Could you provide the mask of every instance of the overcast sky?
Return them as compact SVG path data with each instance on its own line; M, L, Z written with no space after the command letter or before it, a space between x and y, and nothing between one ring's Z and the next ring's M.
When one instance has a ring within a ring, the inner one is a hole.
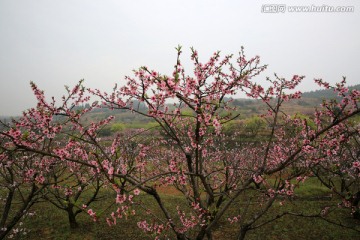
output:
M36 102L28 83L33 81L50 96L60 97L64 92L64 85L72 86L81 79L85 79L85 86L109 91L116 82L120 85L124 83L124 75L132 75L132 70L144 65L164 73L171 73L176 57L175 47L179 44L184 48L184 59L189 56L191 45L197 49L201 58L205 60L216 50L221 50L223 54L237 53L241 46L245 46L246 56L260 55L263 64L269 64L269 68L259 79L260 83L275 72L282 76L290 78L293 74L306 75L300 90L306 91L318 89L313 82L313 78L322 78L332 83L340 81L343 76L347 76L349 85L360 84L359 72L360 40L360 1L293 0L289 1L271 0L264 1L216 0L100 0L0 0L0 115L19 115L21 111L34 106ZM309 12L289 12L287 8L284 13L265 13L261 10L270 10L263 4L280 4L285 2L289 5L313 6L354 6L354 12L349 13Z

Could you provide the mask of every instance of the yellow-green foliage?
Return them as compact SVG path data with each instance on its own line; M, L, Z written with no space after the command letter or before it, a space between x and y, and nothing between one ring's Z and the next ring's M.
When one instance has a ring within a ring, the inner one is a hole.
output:
M307 124L311 129L315 129L316 127L316 126L315 122L311 119L310 118L309 116L299 113L298 113L294 115L293 118L294 119L299 119L303 120L305 119L307 123Z
M266 123L264 119L257 116L253 116L253 117L246 119L245 118L244 125L244 130L247 134L248 133L255 135L259 132L263 130L266 126Z
M181 112L182 115L187 116L194 116L194 111L190 109L182 109Z
M112 132L116 132L124 130L126 128L125 125L126 124L120 123L115 123L111 125L111 130Z

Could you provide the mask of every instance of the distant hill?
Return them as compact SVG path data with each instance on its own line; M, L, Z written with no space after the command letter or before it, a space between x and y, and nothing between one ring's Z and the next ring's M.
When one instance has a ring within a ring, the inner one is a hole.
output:
M331 99L338 98L338 95L331 89L327 89L323 90L317 90L308 92L304 92L302 95L302 98L308 98L325 99ZM360 90L360 84L356 84L358 85L351 86L350 85L349 90L355 89Z

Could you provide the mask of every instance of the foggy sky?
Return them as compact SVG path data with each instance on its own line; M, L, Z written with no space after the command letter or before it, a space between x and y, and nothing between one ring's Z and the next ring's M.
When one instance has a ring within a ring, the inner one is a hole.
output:
M85 79L86 86L103 90L111 90L115 83L124 84L124 75L132 75L132 70L144 65L163 73L171 73L176 59L175 47L179 44L183 46L183 62L189 61L190 46L197 49L201 59L206 60L215 50L221 50L223 55L238 52L241 46L245 47L246 56L260 55L263 64L269 64L269 69L258 78L259 83L275 72L281 76L289 78L294 74L306 75L300 90L307 91L319 88L313 83L313 78L322 78L332 83L340 81L343 76L347 76L348 85L360 84L359 76L360 36L360 1L321 1L317 0L305 1L295 0L287 1L193 0L176 1L172 0L101 0L0 0L0 115L19 115L23 110L35 106L36 102L29 85L29 81L34 81L49 96L59 97L65 93L64 85L74 86L80 79ZM284 2L288 5L304 5L355 6L354 13L289 13L261 13L262 5L271 3L280 4Z

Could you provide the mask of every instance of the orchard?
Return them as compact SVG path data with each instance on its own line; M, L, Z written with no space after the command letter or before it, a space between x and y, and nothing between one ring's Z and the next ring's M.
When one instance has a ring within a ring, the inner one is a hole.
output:
M178 46L177 57L171 75L164 75L148 67L141 67L128 77L124 86L115 86L112 92L85 88L83 80L72 88L66 88L66 93L58 103L53 97L49 101L35 83L30 83L38 103L36 107L26 110L20 118L15 118L10 122L2 122L0 134L0 240L10 236L35 205L45 201L64 211L68 216L70 228L79 228L76 218L80 214L88 214L89 221L106 222L110 230L117 227L120 218L137 218L136 226L152 239L217 239L213 233L224 221L232 225L237 239L245 239L248 234L287 215L321 219L328 224L335 224L360 234L359 221L353 227L327 216L339 209L347 209L354 222L359 220L359 208L360 194L359 184L360 172L359 123L353 120L359 116L360 90L347 88L345 79L333 86L320 79L314 80L325 89L330 89L337 93L338 98L326 100L308 116L287 114L284 104L301 98L301 92L296 89L305 76L295 75L289 80L275 74L273 78L265 78L266 84L259 80L267 66L261 64L258 56L248 58L242 48L238 54L221 57L220 52L215 52L207 62L200 62L198 52L191 48L191 61L194 69L190 75L185 71L181 60L182 48ZM285 206L297 198L296 191L304 186L310 178L316 178L337 197L339 204L326 206L310 214L300 211L289 211ZM110 137L103 137L98 133L115 121L113 116L89 123L83 119L96 109L108 109L112 111L127 111L144 117L155 123L151 129L129 130L120 130ZM252 134L257 133L257 126L261 126L262 137L252 142L244 141L237 130L225 132L225 128L242 116L232 101L233 96L241 92L251 99L260 100L265 111L257 116L247 128ZM173 189L180 200L178 204L169 204L160 189ZM99 210L91 205L109 196L102 196L101 191L109 192L113 202ZM278 210L276 214L272 210L275 205ZM256 207L249 210L255 203Z

